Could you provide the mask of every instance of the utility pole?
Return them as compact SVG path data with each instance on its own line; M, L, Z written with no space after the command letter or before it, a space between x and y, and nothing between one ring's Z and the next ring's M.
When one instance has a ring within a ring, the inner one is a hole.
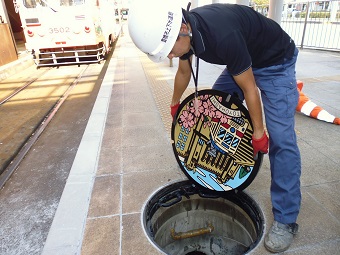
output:
M236 0L236 4L242 5L249 6L249 0Z
M282 13L283 7L283 0L270 0L269 7L269 12L268 17L275 21L279 24L281 24Z

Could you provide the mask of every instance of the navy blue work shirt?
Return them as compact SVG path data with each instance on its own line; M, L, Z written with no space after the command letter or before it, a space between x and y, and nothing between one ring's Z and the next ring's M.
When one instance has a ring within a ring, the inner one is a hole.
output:
M233 75L238 75L250 68L262 68L283 63L284 58L290 59L293 55L295 48L294 42L286 32L274 21L264 16L247 6L230 4L212 4L193 9L189 13L183 10L183 14L185 18L190 24L192 30L191 51L179 58L183 60L187 59L193 54L207 62L215 64L226 65L229 72Z

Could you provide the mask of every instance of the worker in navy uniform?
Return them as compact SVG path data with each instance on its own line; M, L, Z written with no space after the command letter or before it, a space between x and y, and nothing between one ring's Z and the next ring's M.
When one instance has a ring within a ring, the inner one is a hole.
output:
M215 82L212 88L237 96L246 102L254 129L253 133L252 142L255 158L259 152L268 153L268 143L271 174L271 197L274 222L265 237L264 243L266 248L272 252L281 252L287 250L298 230L297 218L299 213L301 201L300 179L301 171L301 160L294 128L295 123L294 116L298 100L298 93L296 83L295 68L298 52L293 40L275 21L265 17L247 6L227 4L211 4L196 8L190 11L184 10L178 0L146 0L134 2L129 11L129 30L132 40L139 49L148 55L151 60L159 62L167 58L171 59L179 57L178 69L175 78L171 106L171 115L175 115L179 106L181 97L188 85L193 73L191 61L192 56L213 64L225 65L226 67ZM264 125L263 110L266 125Z

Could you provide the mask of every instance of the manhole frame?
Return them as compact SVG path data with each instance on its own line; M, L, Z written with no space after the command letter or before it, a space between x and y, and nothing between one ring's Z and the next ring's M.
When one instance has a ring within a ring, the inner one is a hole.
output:
M266 226L265 221L264 213L260 207L256 202L247 192L235 190L227 192L221 192L210 190L199 185L190 180L177 180L160 187L151 194L143 205L141 215L141 220L142 228L148 240L159 252L163 254L168 255L154 240L149 230L148 221L151 220L155 212L162 206L156 205L157 208L152 208L150 211L151 204L154 204L170 192L174 193L183 187L190 187L203 193L204 193L203 197L200 193L195 193L199 195L203 198L223 198L233 203L241 208L253 221L254 226L257 226L256 231L258 237L255 242L250 245L248 249L244 254L247 254L255 249L264 237L265 227ZM181 201L182 200L176 201L168 202L165 207L171 206ZM151 210L154 210L151 215L148 216ZM239 203L234 203L236 199ZM247 208L243 207L247 204ZM252 215L255 213L257 215Z

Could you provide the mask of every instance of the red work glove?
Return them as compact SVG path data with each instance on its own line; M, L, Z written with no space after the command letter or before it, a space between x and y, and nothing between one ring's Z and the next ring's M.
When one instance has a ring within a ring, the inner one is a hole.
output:
M171 114L173 118L173 120L178 110L180 103L175 104L177 105L170 106L171 110Z
M268 153L268 138L266 134L266 132L264 132L263 136L259 139L254 138L254 135L252 138L253 151L254 155L254 159L256 160L258 156L258 152L267 153Z

